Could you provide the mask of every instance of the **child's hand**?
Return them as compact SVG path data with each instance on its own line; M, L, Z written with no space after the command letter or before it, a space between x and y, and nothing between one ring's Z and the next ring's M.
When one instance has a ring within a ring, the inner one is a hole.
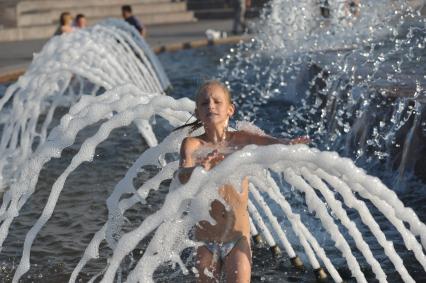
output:
M223 154L219 153L217 149L215 149L205 157L201 164L204 168L204 169L208 171L214 167L224 159L225 157Z
M289 143L290 145L299 144L308 144L310 143L310 139L309 136L301 136L303 137L298 137L294 139L292 139Z

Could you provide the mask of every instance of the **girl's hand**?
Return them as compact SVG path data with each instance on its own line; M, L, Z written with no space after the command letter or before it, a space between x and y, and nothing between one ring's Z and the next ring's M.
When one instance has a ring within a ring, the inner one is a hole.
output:
M309 144L310 142L310 140L309 136L302 136L291 140L289 143L290 145L299 144Z
M224 159L225 157L223 154L219 153L217 149L215 149L210 153L202 160L201 164L204 168L204 169L208 171L214 167Z

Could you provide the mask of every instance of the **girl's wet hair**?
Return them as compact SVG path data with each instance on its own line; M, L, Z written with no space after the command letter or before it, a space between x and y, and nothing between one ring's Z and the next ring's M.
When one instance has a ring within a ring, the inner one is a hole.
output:
M60 16L60 17L59 21L61 26L63 26L67 24L67 22L73 21L72 20L72 18L70 13L68 12L62 12Z
M211 87L215 86L220 87L227 96L228 97L228 101L231 105L232 103L231 94L227 86L218 80L207 80L198 88L195 98L196 105L198 102L198 100L201 94L202 94L208 89ZM186 122L185 124L174 129L173 131L176 131L187 127L191 127L188 134L190 134L199 128L203 125L201 121L197 118L196 121L189 123ZM189 121L194 115L193 115L187 120Z
M208 89L211 87L216 86L221 88L223 92L227 95L229 104L232 104L231 94L228 87L224 84L218 80L207 80L209 81L205 81L199 88L196 94L195 100L196 102L197 103L200 96L202 94Z

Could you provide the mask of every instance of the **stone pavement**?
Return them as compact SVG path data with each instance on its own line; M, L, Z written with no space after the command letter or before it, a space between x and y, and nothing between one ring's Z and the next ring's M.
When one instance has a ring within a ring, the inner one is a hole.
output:
M153 49L167 44L189 42L202 39L206 39L205 32L208 29L218 30L227 32L229 35L232 28L232 20L201 20L196 22L188 23L173 24L150 26L147 27L148 34L147 39L148 42ZM16 73L22 73L31 62L32 61L33 53L39 52L48 39L41 40L34 40L10 42L0 42L0 78L9 75L16 78Z

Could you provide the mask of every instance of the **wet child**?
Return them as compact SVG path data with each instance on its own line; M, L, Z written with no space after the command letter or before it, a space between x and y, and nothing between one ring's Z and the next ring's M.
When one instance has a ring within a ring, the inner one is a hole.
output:
M207 221L201 221L195 229L195 239L205 243L197 249L197 257L196 266L199 274L198 282L218 282L223 271L226 282L250 282L251 272L250 227L247 208L248 202L248 181L246 177L242 182L241 189L235 189L229 184L219 188L219 194L231 209L227 209L219 200L215 200L211 203L210 214L217 224L213 225ZM178 173L179 180L184 184L188 181L195 166L201 166L208 171L221 162L225 157L226 148L239 149L249 144L266 145L281 143L291 144L308 142L308 138L303 137L287 141L280 140L266 135L261 135L244 131L228 131L228 121L235 111L228 88L219 81L208 81L201 86L196 97L196 107L195 114L197 121L188 125L194 128L204 127L204 134L197 136L184 138L181 147L180 169Z

